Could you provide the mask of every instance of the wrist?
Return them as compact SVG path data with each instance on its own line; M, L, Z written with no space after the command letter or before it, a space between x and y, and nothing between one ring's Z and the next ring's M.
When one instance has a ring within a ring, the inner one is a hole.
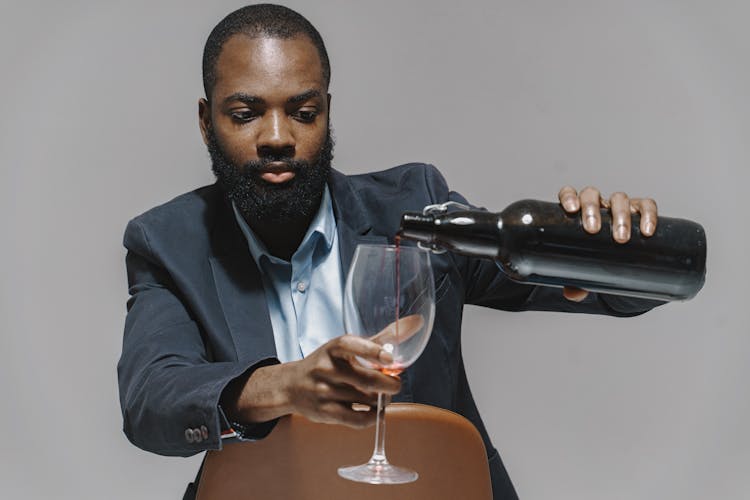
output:
M237 400L237 416L245 422L252 423L257 423L269 421L292 412L293 408L289 381L291 377L289 375L293 363L286 363L261 367L253 371L245 381Z

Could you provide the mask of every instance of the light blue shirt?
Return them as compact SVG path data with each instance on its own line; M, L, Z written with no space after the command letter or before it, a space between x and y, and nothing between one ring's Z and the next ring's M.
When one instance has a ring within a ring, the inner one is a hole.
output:
M269 254L263 242L256 237L235 206L234 211L239 225L247 241L250 252L261 274L274 335L277 357L282 363L301 359L331 339L344 334L343 311L343 279L336 226L330 194L327 187L323 194L320 207L299 247L288 262Z

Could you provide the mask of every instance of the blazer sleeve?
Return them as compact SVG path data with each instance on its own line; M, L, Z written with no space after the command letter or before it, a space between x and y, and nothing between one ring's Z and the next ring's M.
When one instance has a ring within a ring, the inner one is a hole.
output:
M208 449L219 449L221 445L221 423L219 401L222 392L229 382L254 366L270 360L257 360L248 365L232 362L214 362L204 342L199 324L179 297L179 293L169 274L151 252L146 232L136 219L128 224L123 241L127 250L126 262L130 297L128 301L122 352L118 365L118 377L124 432L131 442L142 449L164 455L189 456Z
M513 281L504 274L496 263L490 260L473 258L450 254L460 275L463 286L465 303L512 311L532 310L600 314L622 317L636 316L650 310L664 302L653 300L625 297L591 292L586 299L577 303L565 299L560 288L521 284ZM425 170L425 181L433 203L442 203L446 201L453 201L464 204L476 209L481 209L469 203L461 194L450 190L444 178L436 168L430 165Z

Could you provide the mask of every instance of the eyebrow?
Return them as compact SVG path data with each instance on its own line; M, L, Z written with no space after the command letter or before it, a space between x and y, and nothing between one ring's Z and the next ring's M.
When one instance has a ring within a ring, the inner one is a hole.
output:
M252 104L265 102L260 97L245 93L241 92L237 92L230 95L224 99L224 103L228 103L234 101L239 101L248 104Z
M291 97L286 101L289 103L298 103L306 101L310 99L320 97L322 93L316 89L311 89L299 94Z
M261 104L266 101L260 97L242 92L237 92L230 95L224 99L224 103L228 103L234 101L239 101L248 104ZM320 97L322 95L320 91L316 89L311 89L286 99L288 103L298 103L303 102L312 98Z

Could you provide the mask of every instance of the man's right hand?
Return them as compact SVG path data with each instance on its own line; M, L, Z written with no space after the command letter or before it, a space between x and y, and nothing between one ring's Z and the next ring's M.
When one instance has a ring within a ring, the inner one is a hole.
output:
M360 428L374 424L378 391L390 396L399 393L401 386L400 380L373 369L364 367L357 361L356 356L379 365L392 363L391 355L382 349L381 345L366 339L350 335L345 335L327 342L303 360L257 368L236 393L236 397L229 410L233 419L248 423L263 422L291 413L297 413L315 422L334 423ZM372 407L370 411L352 410L354 402Z

